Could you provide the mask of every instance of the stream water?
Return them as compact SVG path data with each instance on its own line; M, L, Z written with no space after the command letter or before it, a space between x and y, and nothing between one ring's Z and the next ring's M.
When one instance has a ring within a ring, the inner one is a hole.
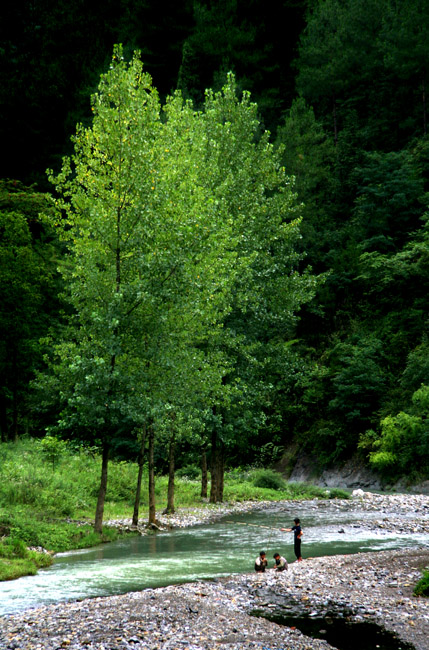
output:
M243 515L229 515L219 522L141 537L133 537L90 549L59 554L50 568L42 570L35 576L30 576L7 582L0 582L0 615L17 612L43 604L136 591L149 588L252 571L254 560L261 550L265 550L271 567L273 553L277 551L293 562L293 534L279 531L280 527L291 527L295 515L300 517L304 532L302 549L304 558L398 548L409 546L429 546L427 536L415 533L381 533L377 527L361 528L360 524L380 517L379 513L362 513L341 509L333 509L331 504L318 504L302 502L298 511L286 508L280 510L275 508ZM412 516L410 512L410 532L412 528Z

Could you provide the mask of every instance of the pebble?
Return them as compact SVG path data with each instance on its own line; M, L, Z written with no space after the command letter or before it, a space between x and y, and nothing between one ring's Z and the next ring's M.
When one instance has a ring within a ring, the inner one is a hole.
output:
M267 572L236 575L211 581L201 581L109 597L97 598L46 606L16 614L0 617L0 650L7 650L156 650L237 650L330 650L325 640L308 638L297 629L279 625L269 620L251 615L256 610L272 615L279 612L294 616L309 614L316 619L320 616L326 622L337 617L343 617L351 621L372 621L397 634L402 641L412 643L416 650L428 650L429 626L429 599L413 597L412 591L424 567L429 566L429 547L308 559L290 564L288 570L282 573ZM429 497L420 495L379 495L358 491L351 500L314 502L314 507L343 508L376 513L378 523L408 531L411 512L414 527L423 532L428 530ZM219 505L205 510L180 511L177 515L159 517L163 526L187 526L214 520L227 514L274 506L272 503ZM130 526L129 520L120 520L110 525ZM275 505L290 507L290 502ZM380 519L380 511L389 516Z

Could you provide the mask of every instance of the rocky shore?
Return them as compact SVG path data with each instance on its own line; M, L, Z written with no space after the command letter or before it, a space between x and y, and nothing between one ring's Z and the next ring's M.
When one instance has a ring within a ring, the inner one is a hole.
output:
M335 521L335 513L342 510L346 510L350 513L373 513L373 517L369 519L355 519L360 522L354 527L377 529L384 531L429 533L429 496L421 494L377 494L357 489L353 491L351 499L314 499L306 502L306 506L316 510L321 508L331 510L331 519ZM244 502L233 504L217 504L202 508L181 509L178 513L171 515L158 515L158 521L160 529L183 528L203 523L213 522L230 514L241 514L252 511L276 507L277 510L285 509L290 511L295 505L299 506L299 502L290 501L276 502ZM131 519L111 520L106 524L125 530L132 530L136 528L131 525ZM147 534L146 521L140 521L137 530L142 534Z
M377 623L396 635L404 645L397 647L427 650L429 635L429 599L413 597L413 588L420 577L422 568L429 566L429 547L342 556L315 558L291 564L287 572L258 574L252 573L215 580L141 591L120 596L93 599L48 606L0 618L0 650L58 650L63 647L72 650L211 650L215 648L228 649L293 650L326 650L331 647L325 640L311 638L298 631L297 625L287 626L273 622L281 617L305 617L319 621L321 627L330 627L339 618L356 625L365 622ZM357 491L352 501L346 501L348 508L372 510L380 524L395 527L409 527L411 522L423 532L428 532L429 497L420 495L374 495ZM188 512L165 521L165 525L188 525L254 506L242 505L218 507L207 513ZM347 506L339 502L328 502L331 509ZM273 620L253 616L257 612Z

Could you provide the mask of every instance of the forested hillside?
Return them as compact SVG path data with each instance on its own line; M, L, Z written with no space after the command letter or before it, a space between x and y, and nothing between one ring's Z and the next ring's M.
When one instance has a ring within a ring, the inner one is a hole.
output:
M0 430L3 443L24 435L58 437L103 450L106 473L109 456L149 462L149 473L202 462L203 489L207 461L211 470L211 501L221 500L224 465L271 464L290 446L313 454L323 467L357 454L387 477L429 477L429 359L428 320L429 270L427 87L429 80L429 7L426 0L219 0L71 2L38 0L11 3L0 10L0 122L2 149L0 176Z

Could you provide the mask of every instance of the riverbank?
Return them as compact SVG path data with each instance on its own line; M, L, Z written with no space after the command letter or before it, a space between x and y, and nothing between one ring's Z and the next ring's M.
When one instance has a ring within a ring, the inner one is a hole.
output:
M346 510L357 515L356 522L352 525L354 529L374 529L384 532L392 531L405 533L409 532L429 534L429 496L422 494L377 494L358 489L353 491L350 499L306 499L306 506L316 510L320 508L328 509L332 512L329 518L334 526L337 512ZM275 507L277 511L286 511L290 517L291 513L299 514L301 500L288 499L274 502L270 501L249 501L238 503L227 503L208 505L198 508L181 508L173 515L158 515L157 519L160 525L160 529L184 528L203 523L209 523L214 522L228 515L240 514ZM147 520L141 518L137 527L132 526L131 518L122 518L108 520L105 525L127 531L136 530L141 534L147 534ZM359 512L366 513L372 513L375 517L359 519Z
M99 480L101 469L101 456L92 449L75 450L59 441L52 441L54 448L43 446L43 441L25 438L12 443L0 443L0 582L33 573L47 558L40 556L37 562L22 562L21 543L34 554L40 549L55 553L95 546L117 536L118 531L104 526L101 534L95 533L93 524L99 490ZM347 493L336 488L328 490L305 484L288 483L273 471L250 468L233 468L225 473L224 497L229 503L252 502L275 502L281 499L335 498L344 497ZM137 468L135 462L111 460L109 464L109 478L104 507L104 520L118 520L130 516L135 498ZM186 525L193 524L203 515L202 510L206 508L209 515L217 509L201 498L200 468L189 466L178 471L175 481L175 502L178 512L187 514ZM168 492L168 476L157 476L156 485L158 516L166 505ZM144 489L140 496L141 521L138 531L142 531L148 516L148 493ZM148 484L147 470L143 472L142 482ZM196 507L196 515L190 514ZM129 518L126 527L132 523Z
M330 646L324 641L307 637L298 631L249 614L258 609L271 617L279 615L307 616L322 620L325 626L337 616L355 622L372 621L397 634L404 643L411 643L416 650L426 650L429 636L429 599L413 597L413 589L424 567L429 565L429 548L415 549L307 559L300 563L292 563L287 572L278 575L270 571L260 575L251 572L214 581L185 584L116 596L48 606L0 618L0 648L7 650L58 650L63 647L72 650L175 650L180 648L191 650L235 649L286 650L327 650ZM429 533L429 497L422 495L377 495L355 491L352 500L328 501L334 523L336 509L348 507L357 513L370 510L376 515L371 525L390 527L406 532L412 525ZM249 509L268 507L268 502L216 506L199 512L194 509L165 518L165 525L187 526ZM276 504L277 508L293 509L293 504L286 502ZM312 507L319 507L315 499Z
M406 551L394 551L310 559L290 565L288 571L280 574L270 571L260 575L252 573L226 578L212 582L200 582L157 589L150 589L125 595L43 607L0 619L0 648L8 650L57 650L62 647L77 650L174 650L181 648L191 650L235 649L294 650L327 650L330 646L325 641L305 636L298 630L250 615L255 609L269 614L306 615L332 620L338 615L354 622L372 621L395 633L405 643L412 644L416 650L426 650L429 636L429 600L412 596L413 586L420 576L422 568L429 563L429 549L411 549Z

